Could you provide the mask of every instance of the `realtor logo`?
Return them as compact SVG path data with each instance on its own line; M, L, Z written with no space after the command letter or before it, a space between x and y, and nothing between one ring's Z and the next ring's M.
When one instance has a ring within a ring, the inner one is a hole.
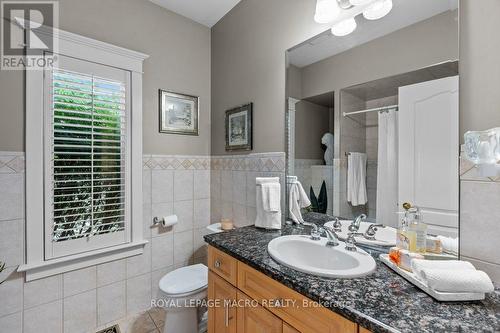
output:
M41 69L54 66L54 54L57 53L58 47L57 38L55 33L58 27L58 1L1 1L1 16L2 20L1 25L1 70L8 70Z

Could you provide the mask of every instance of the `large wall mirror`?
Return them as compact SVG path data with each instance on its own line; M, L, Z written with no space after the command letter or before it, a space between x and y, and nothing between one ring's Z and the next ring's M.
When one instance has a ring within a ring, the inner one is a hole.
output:
M379 20L367 20L361 15L356 16L357 29L346 36L336 36L329 30L287 51L287 110L286 114L287 184L299 181L313 205L307 208L299 207L304 215L311 211L324 215L326 220L338 217L350 221L363 214L368 222L396 228L404 212L403 202L418 207L429 234L446 237L452 241L449 252L458 254L459 202L459 160L460 148L459 133L458 0L393 0L392 12ZM292 208L288 199L288 211Z

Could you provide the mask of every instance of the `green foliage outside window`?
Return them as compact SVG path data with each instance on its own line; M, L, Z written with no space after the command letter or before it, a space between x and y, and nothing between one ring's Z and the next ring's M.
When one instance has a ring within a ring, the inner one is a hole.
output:
M52 96L53 116L53 175L54 179L53 196L53 218L54 222L53 241L60 241L123 230L125 210L124 200L125 190L125 163L124 159L125 121L125 90L122 83L65 71L54 71L53 76L53 92Z

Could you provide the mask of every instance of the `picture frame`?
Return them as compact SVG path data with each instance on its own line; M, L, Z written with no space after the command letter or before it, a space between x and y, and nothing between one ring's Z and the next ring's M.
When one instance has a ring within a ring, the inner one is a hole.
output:
M251 150L253 149L253 137L252 133L253 129L253 103L249 103L226 111L225 124L226 151Z
M160 133L186 135L199 136L199 97L185 94L177 93L161 89L159 89L159 129Z

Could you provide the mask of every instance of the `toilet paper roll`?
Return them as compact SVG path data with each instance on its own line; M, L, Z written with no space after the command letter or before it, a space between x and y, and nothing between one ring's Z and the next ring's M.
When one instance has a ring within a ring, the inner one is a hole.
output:
M164 216L162 219L161 223L163 227L169 227L174 225L178 223L178 219L177 215L172 215L168 216Z

